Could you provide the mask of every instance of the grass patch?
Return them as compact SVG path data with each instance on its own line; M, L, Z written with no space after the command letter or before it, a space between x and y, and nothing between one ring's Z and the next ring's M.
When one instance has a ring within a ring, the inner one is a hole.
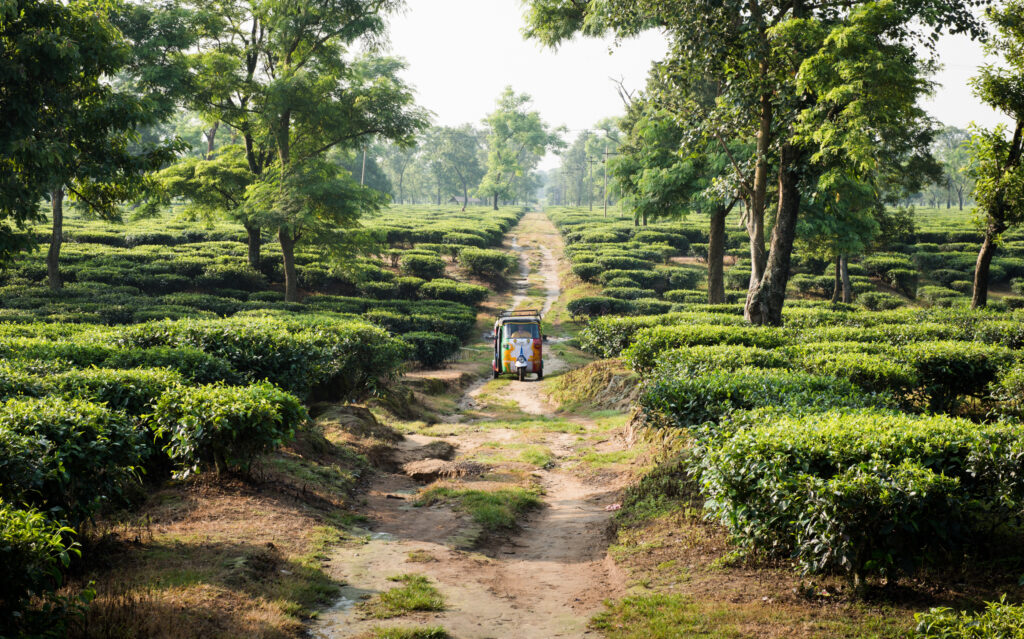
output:
M605 468L629 462L636 458L642 452L637 448L616 451L602 452L589 452L583 455L580 459L581 462L593 468Z
M534 418L529 418L518 420L489 421L476 424L487 429L504 429L520 431L567 433L583 433L586 429L581 425L564 419Z
M423 575L406 574L390 577L390 581L399 582L405 585L385 591L372 600L360 606L362 611L367 616L380 619L386 619L401 616L412 612L425 611L440 611L445 609L444 597L434 585Z
M480 458L480 462L491 464L501 462L520 462L543 468L549 466L554 460L554 456L547 447L533 444L506 444L498 442L487 442L482 446L502 450L494 454L484 456ZM518 451L518 454L512 454L508 451Z
M379 628L375 628L368 637L367 639L450 639L451 635L443 628L438 626L413 628L409 627Z
M437 558L432 554L424 550L412 550L407 555L407 561L417 563L427 563L437 561Z
M425 490L413 504L417 506L428 506L441 502L453 502L457 508L466 512L487 531L494 531L514 528L519 516L532 509L539 508L542 503L537 490L516 487L493 490L458 489L448 486L436 486Z
M724 639L742 636L736 628L719 620L713 621L703 614L685 597L678 595L655 594L655 595L630 597L606 604L608 609L594 617L591 623L592 627L605 633L608 639L677 639L681 637L698 637L712 639Z

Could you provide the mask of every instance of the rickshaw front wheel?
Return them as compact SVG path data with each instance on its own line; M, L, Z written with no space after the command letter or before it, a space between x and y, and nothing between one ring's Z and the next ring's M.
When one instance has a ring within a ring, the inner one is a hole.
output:
M525 381L526 374L525 369L525 367L519 367L518 370L518 380L521 382Z

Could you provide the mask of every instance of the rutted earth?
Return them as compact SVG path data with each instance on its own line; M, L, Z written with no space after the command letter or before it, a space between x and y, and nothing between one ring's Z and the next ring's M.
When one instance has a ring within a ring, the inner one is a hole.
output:
M469 517L442 503L423 507L413 506L414 494L423 487L406 474L379 473L371 484L361 511L369 520L364 544L347 544L337 549L329 564L332 575L347 584L337 605L322 613L312 630L313 636L324 638L358 637L378 626L441 626L458 639L495 639L596 636L587 626L588 619L602 608L602 600L622 594L624 581L607 554L611 514L607 508L617 501L621 481L615 473L581 474L571 460L587 445L606 453L626 446L620 437L608 435L591 439L597 425L586 417L558 414L560 429L544 430L543 420L555 417L555 407L542 395L543 384L534 381L489 383L484 379L468 388L455 414L447 417L457 434L441 438L409 434L394 453L399 460L424 458L427 450L447 449L434 442L445 441L455 448L454 461L431 461L442 472L461 477L466 487L485 489L518 474L543 489L544 507L530 516L516 533L486 537ZM543 311L549 311L560 295L557 255L562 249L556 231L543 214L531 212L515 231L511 247L520 254L521 272L512 307L527 305L529 287L543 291ZM446 597L446 610L434 613L416 613L392 620L363 619L357 606L362 599L395 586L387 577L407 573L426 574ZM486 446L528 445L549 449L553 462L524 472L521 464L481 464L464 459ZM497 418L508 420L510 410L521 419L537 419L542 425L528 430L488 426ZM549 348L545 353L545 371L552 374L567 367ZM542 230L523 243L518 231L526 226ZM414 551L433 560L412 563L408 556ZM500 409L494 408L494 396L501 396Z

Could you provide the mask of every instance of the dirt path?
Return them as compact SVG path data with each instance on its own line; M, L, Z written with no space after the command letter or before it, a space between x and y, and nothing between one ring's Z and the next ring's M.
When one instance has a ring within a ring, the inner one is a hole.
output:
M457 639L569 638L598 636L586 626L590 617L601 608L602 600L622 593L622 579L607 556L610 515L606 508L618 500L619 481L614 473L583 473L575 458L593 445L594 421L582 416L558 415L542 393L543 383L497 381L474 384L449 419L462 429L458 435L443 438L412 435L401 445L411 453L441 438L458 448L458 459L489 459L489 474L467 485L482 488L497 481L495 477L518 477L541 490L544 507L528 518L517 532L481 537L482 527L444 503L421 508L411 504L421 485L402 474L381 474L374 480L362 511L371 521L363 543L338 548L330 563L333 574L348 584L335 608L325 611L312 629L313 636L325 638L359 637L379 626L442 626ZM542 300L545 313L560 296L557 259L563 247L556 230L542 213L529 213L512 233L511 248L520 254L522 280L514 300L516 307ZM386 578L410 572L429 576L446 598L446 610L434 613L417 613L385 621L363 618L357 604L362 599L395 586ZM516 461L496 461L480 456L481 450L504 449L515 450L527 446L546 452L551 461L533 468ZM566 364L548 350L545 367L551 373L566 369ZM605 435L597 435L606 451L623 444ZM540 422L523 428L530 418Z

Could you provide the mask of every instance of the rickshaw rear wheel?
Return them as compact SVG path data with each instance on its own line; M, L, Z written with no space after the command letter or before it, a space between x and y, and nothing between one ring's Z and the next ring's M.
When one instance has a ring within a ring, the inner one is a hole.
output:
M539 380L543 380L543 376L544 376L543 372L543 368L542 367L538 369L537 375L537 379Z

